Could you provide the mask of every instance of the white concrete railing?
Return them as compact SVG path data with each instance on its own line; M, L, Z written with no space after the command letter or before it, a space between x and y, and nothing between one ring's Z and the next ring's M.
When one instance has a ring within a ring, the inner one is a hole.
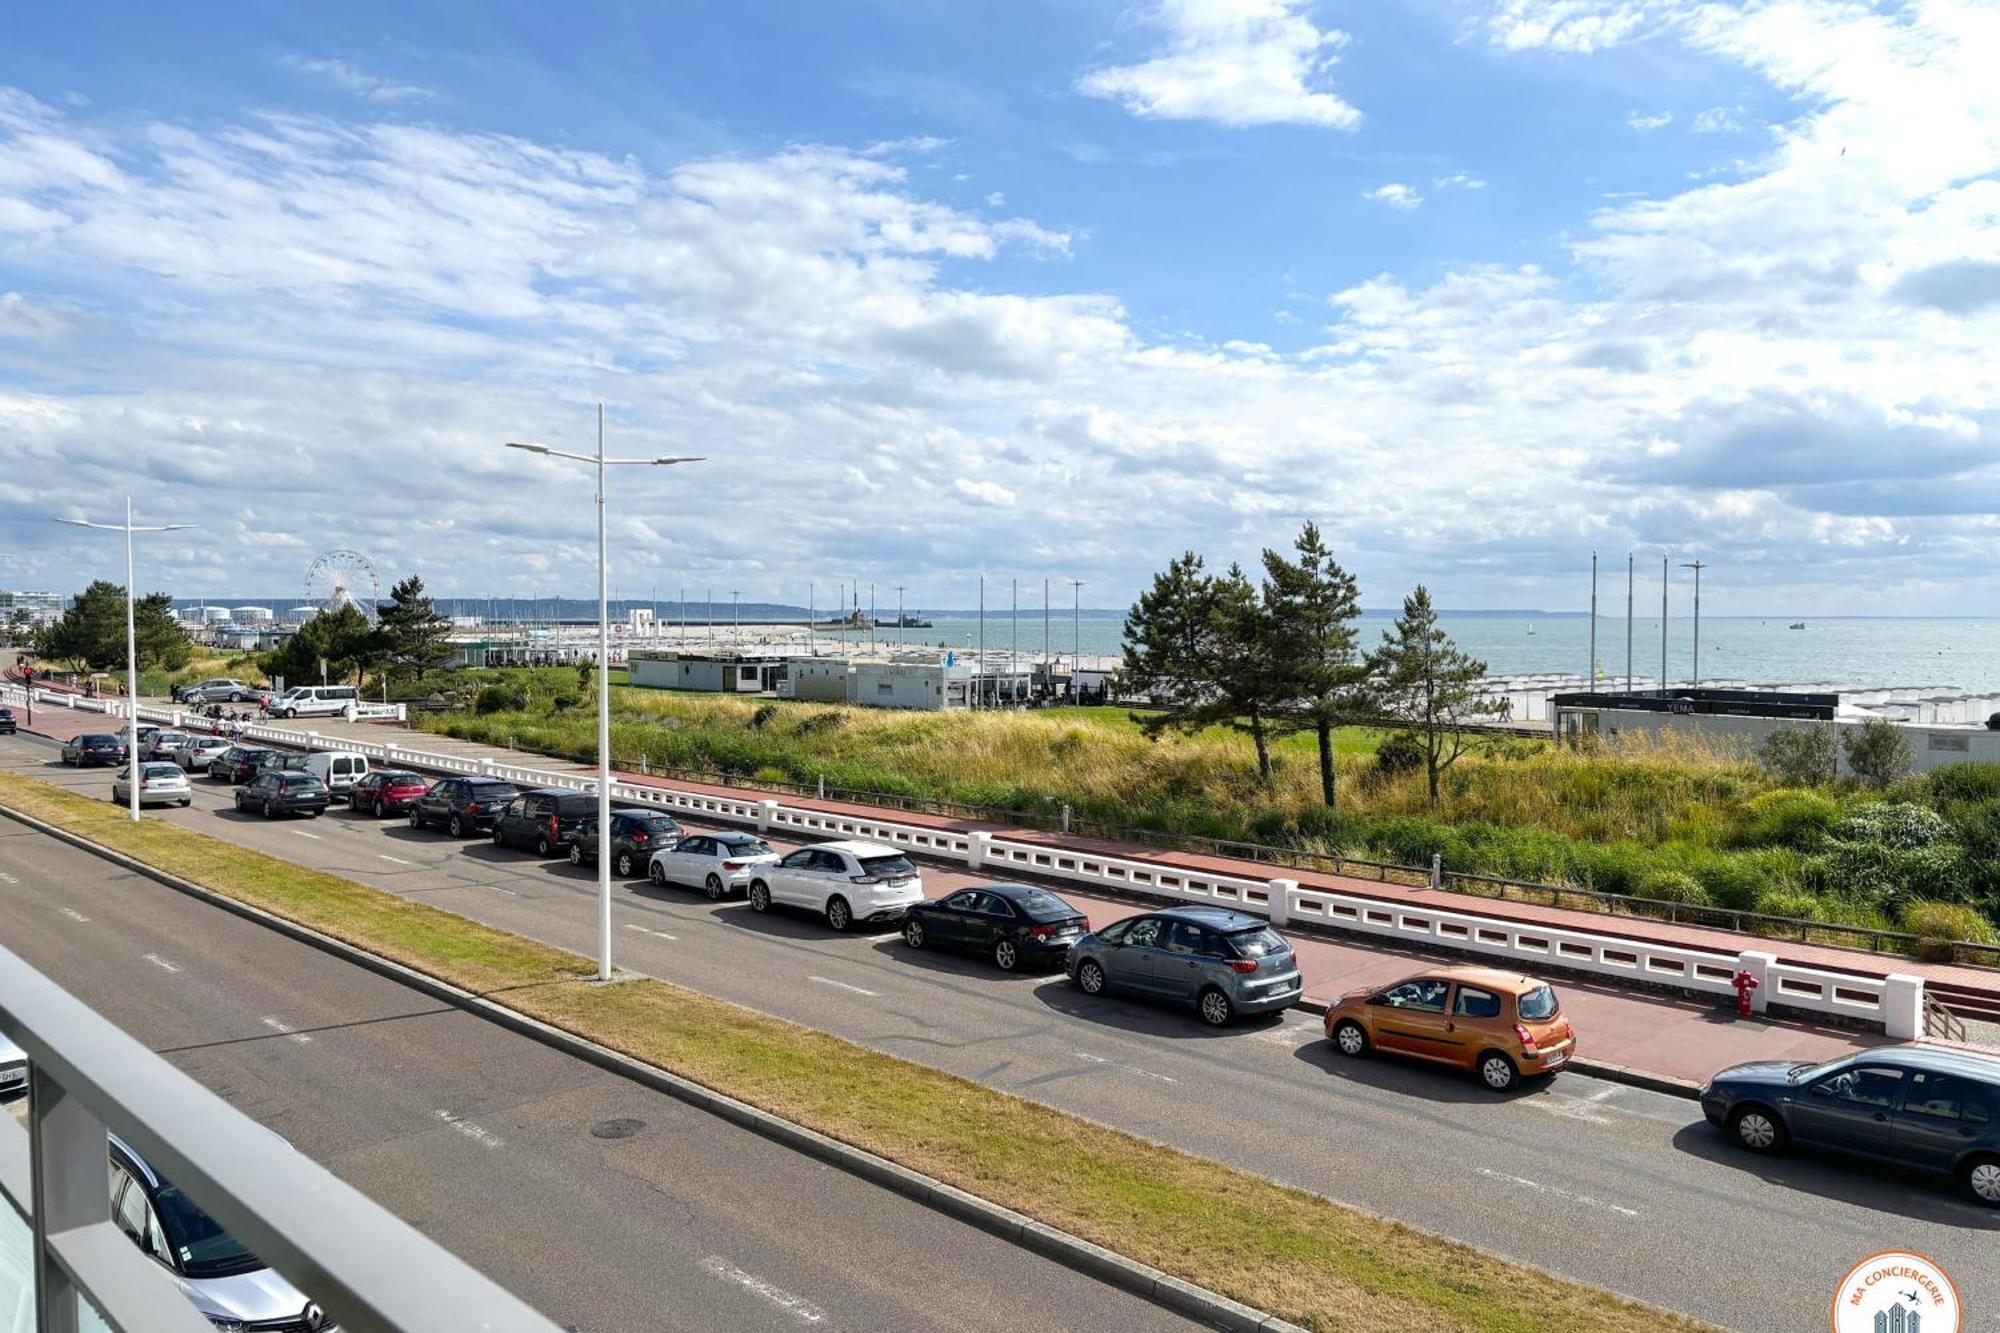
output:
M1752 948L1732 954L1691 949L1299 886L1291 879L1261 879L942 829L905 824L889 819L788 806L775 799L749 799L614 781L611 794L620 801L703 818L826 838L865 838L936 858L964 862L971 869L1001 869L1263 915L1281 928L1295 920L1404 943L1733 998L1733 976L1744 970L1758 981L1752 1008L1761 1013L1771 1004L1881 1025L1890 1038L1914 1039L1922 1033L1923 981L1905 973L1876 978L1783 964L1770 952ZM382 763L452 773L474 773L532 786L594 791L592 775L421 751L253 722L242 727L243 739L308 750L334 748L358 752ZM212 720L142 705L140 716L209 732L220 729ZM116 712L116 700L74 700L76 706Z

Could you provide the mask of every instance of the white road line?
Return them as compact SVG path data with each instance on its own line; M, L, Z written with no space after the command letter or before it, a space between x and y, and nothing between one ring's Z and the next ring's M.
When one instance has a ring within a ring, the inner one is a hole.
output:
M407 866L411 866L416 864L405 860L385 854L378 854L378 858L387 861L400 865Z
M89 923L91 918L69 907L62 907L58 909L63 916L80 923Z
M154 953L144 954L144 959L171 973L178 973L182 971L181 967L170 962Z
M15 876L6 872L0 872L0 883L4 883L10 885L18 885L22 882Z
M678 936L666 932L653 929L634 923L625 923L625 928L637 931L668 940L678 940Z
M300 830L294 829L289 831L296 836L313 840L321 840L319 835Z
M1179 1083L1177 1079L1139 1067L1122 1064L1092 1053L1079 1051L1075 1053L1079 1059L1134 1075L1169 1084Z
M1495 1171L1482 1167L1476 1169L1479 1175L1553 1196L1567 1199L1586 1206L1607 1210L1629 1218L1640 1216L1636 1210L1604 1201L1587 1195L1578 1194L1536 1181Z
M490 1149L502 1146L503 1140L475 1123L461 1118L444 1109L437 1109L434 1113L436 1117L461 1134Z
M807 1324L819 1324L826 1320L826 1313L803 1298L788 1292L730 1263L720 1256L712 1255L703 1261L703 1266L707 1271L748 1291Z
M810 981L870 997L878 997L880 993L843 982L820 976L814 975L808 977Z
M1288 1023L1279 1028L1248 1034L1251 1040L1293 1049L1309 1041L1321 1038L1324 1034L1316 1025Z
M274 1016L264 1016L259 1020L262 1024L298 1043L309 1043L314 1039L309 1034L297 1032L293 1027Z
M1551 1093L1523 1099L1523 1104L1556 1116L1601 1125L1614 1124L1611 1117L1601 1113L1604 1109L1600 1104L1619 1091L1618 1085L1611 1085L1579 1098L1558 1097Z

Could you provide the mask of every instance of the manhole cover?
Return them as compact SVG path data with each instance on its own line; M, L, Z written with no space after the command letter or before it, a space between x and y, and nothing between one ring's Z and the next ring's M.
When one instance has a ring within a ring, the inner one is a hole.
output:
M643 1120L628 1118L617 1118L601 1122L593 1126L590 1131L592 1136L600 1139L613 1140L630 1138L644 1128L645 1124Z

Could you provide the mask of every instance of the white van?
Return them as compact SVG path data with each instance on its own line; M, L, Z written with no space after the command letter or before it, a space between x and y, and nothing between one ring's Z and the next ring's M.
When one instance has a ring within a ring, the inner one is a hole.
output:
M341 715L359 703L358 689L351 685L293 686L269 706L269 712L273 717L288 718L318 715Z
M371 770L369 758L359 753L344 751L311 752L305 756L301 767L316 776L328 790L330 797L336 800L346 800L350 789Z

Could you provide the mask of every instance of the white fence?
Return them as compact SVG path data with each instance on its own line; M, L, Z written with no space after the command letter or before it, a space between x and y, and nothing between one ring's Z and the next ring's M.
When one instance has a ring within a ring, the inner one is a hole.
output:
M826 838L866 838L977 869L1005 870L1258 914L1283 927L1294 920L1402 943L1733 998L1735 975L1747 971L1758 983L1752 1007L1761 1012L1772 1001L1797 1009L1880 1025L1893 1038L1914 1039L1923 1032L1923 981L1902 973L1879 978L1793 966L1758 948L1726 953L1657 945L1622 936L1556 929L1474 913L1299 886L1291 879L1263 879L942 829L907 824L888 819L787 806L778 800L723 796L662 786L613 782L612 795L620 801L705 819ZM307 750L339 748L364 754L380 763L449 773L482 774L532 786L595 790L594 776L411 749L255 722L242 727L243 739ZM141 705L140 717L197 730L218 731L216 722L180 711ZM122 714L117 700L87 700L36 691L41 702Z

